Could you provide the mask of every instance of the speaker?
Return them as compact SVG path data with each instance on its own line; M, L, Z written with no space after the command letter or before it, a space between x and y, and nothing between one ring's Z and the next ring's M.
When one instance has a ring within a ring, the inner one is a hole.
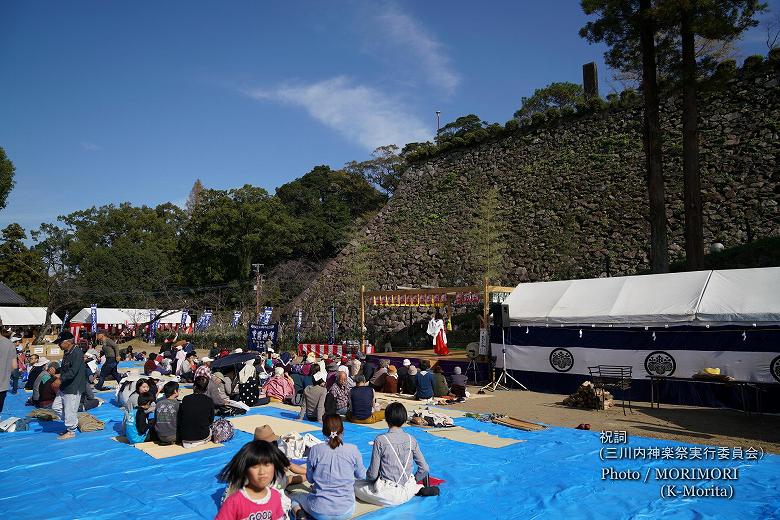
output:
M493 317L492 325L504 328L506 327L510 327L509 308L508 304L496 303L490 303L490 311Z

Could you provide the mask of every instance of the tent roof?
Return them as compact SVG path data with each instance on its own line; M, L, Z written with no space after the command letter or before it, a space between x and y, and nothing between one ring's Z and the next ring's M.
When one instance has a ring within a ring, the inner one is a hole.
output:
M505 302L510 306L510 320L517 325L575 324L645 325L693 324L700 323L725 325L750 322L780 324L780 268L762 268L718 271L703 271L637 276L531 283L518 285Z
M150 318L150 309L131 309L105 308L99 307L97 310L97 318L99 324L109 325L147 323ZM71 322L78 323L91 323L91 308L84 308L71 319ZM163 323L179 324L181 321L181 311L176 311L168 315L170 311L162 311L158 309L158 313L164 312L168 314L159 321ZM186 324L190 324L191 319L188 315Z
M23 306L27 304L26 300L6 285L0 281L0 305L6 305Z
M46 312L46 307L0 307L0 318L3 324L9 326L23 326L27 325L40 326L45 322ZM51 325L59 325L63 322L56 314L52 313L51 320Z

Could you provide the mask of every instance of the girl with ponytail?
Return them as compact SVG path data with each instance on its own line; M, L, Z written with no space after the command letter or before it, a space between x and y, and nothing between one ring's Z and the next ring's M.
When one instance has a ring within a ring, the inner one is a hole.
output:
M313 484L311 493L293 493L291 497L294 506L299 504L311 518L322 520L344 520L352 518L355 507L354 486L356 479L365 479L366 472L360 453L355 445L343 441L344 427L340 415L324 415L322 432L326 442L313 446L310 450L307 463L307 480Z

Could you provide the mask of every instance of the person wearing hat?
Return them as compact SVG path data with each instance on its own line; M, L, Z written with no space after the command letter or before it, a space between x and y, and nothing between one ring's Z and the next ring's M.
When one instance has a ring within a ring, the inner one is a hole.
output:
M13 372L17 369L17 354L15 346L9 339L12 333L10 328L3 328L0 331L0 412L2 412L6 395L9 387L9 381Z
M105 357L105 361L101 367L99 379L95 388L101 391L106 389L104 385L105 380L108 376L112 376L118 384L122 378L118 371L118 361L119 350L117 344L107 336L106 331L101 329L97 331L96 338L102 345L102 351Z
M87 380L86 367L81 349L75 348L74 337L69 331L62 331L54 343L59 344L61 349L65 352L60 369L60 389L52 405L52 410L60 416L65 423L66 431L59 436L57 440L66 440L74 438L76 429L78 425L78 409L81 402L81 396L86 390Z
M290 463L287 469L295 474L289 477L285 474L279 472L276 476L275 482L270 485L283 492L287 486L298 484L302 484L305 480L306 471L306 467L298 464ZM278 449L278 442L280 438L268 424L257 427L254 432L254 440L266 441ZM226 489L226 496L228 494Z
M300 420L305 419L322 423L322 418L325 413L325 400L327 395L327 391L325 386L326 380L325 373L317 369L313 375L314 384L306 387L303 391L303 401L298 418Z
M382 390L385 393L390 393L394 394L398 393L398 376L396 367L392 365L389 365L387 374L385 378L384 386Z
M203 376L211 378L212 374L210 366L214 359L208 356L201 357L201 365L195 370L194 377Z

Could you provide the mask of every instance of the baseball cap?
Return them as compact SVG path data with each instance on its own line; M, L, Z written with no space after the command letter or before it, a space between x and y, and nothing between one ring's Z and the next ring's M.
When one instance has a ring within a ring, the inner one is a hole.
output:
M60 344L64 341L69 340L73 340L74 338L73 334L71 332L67 331L62 331L53 342L55 344Z

